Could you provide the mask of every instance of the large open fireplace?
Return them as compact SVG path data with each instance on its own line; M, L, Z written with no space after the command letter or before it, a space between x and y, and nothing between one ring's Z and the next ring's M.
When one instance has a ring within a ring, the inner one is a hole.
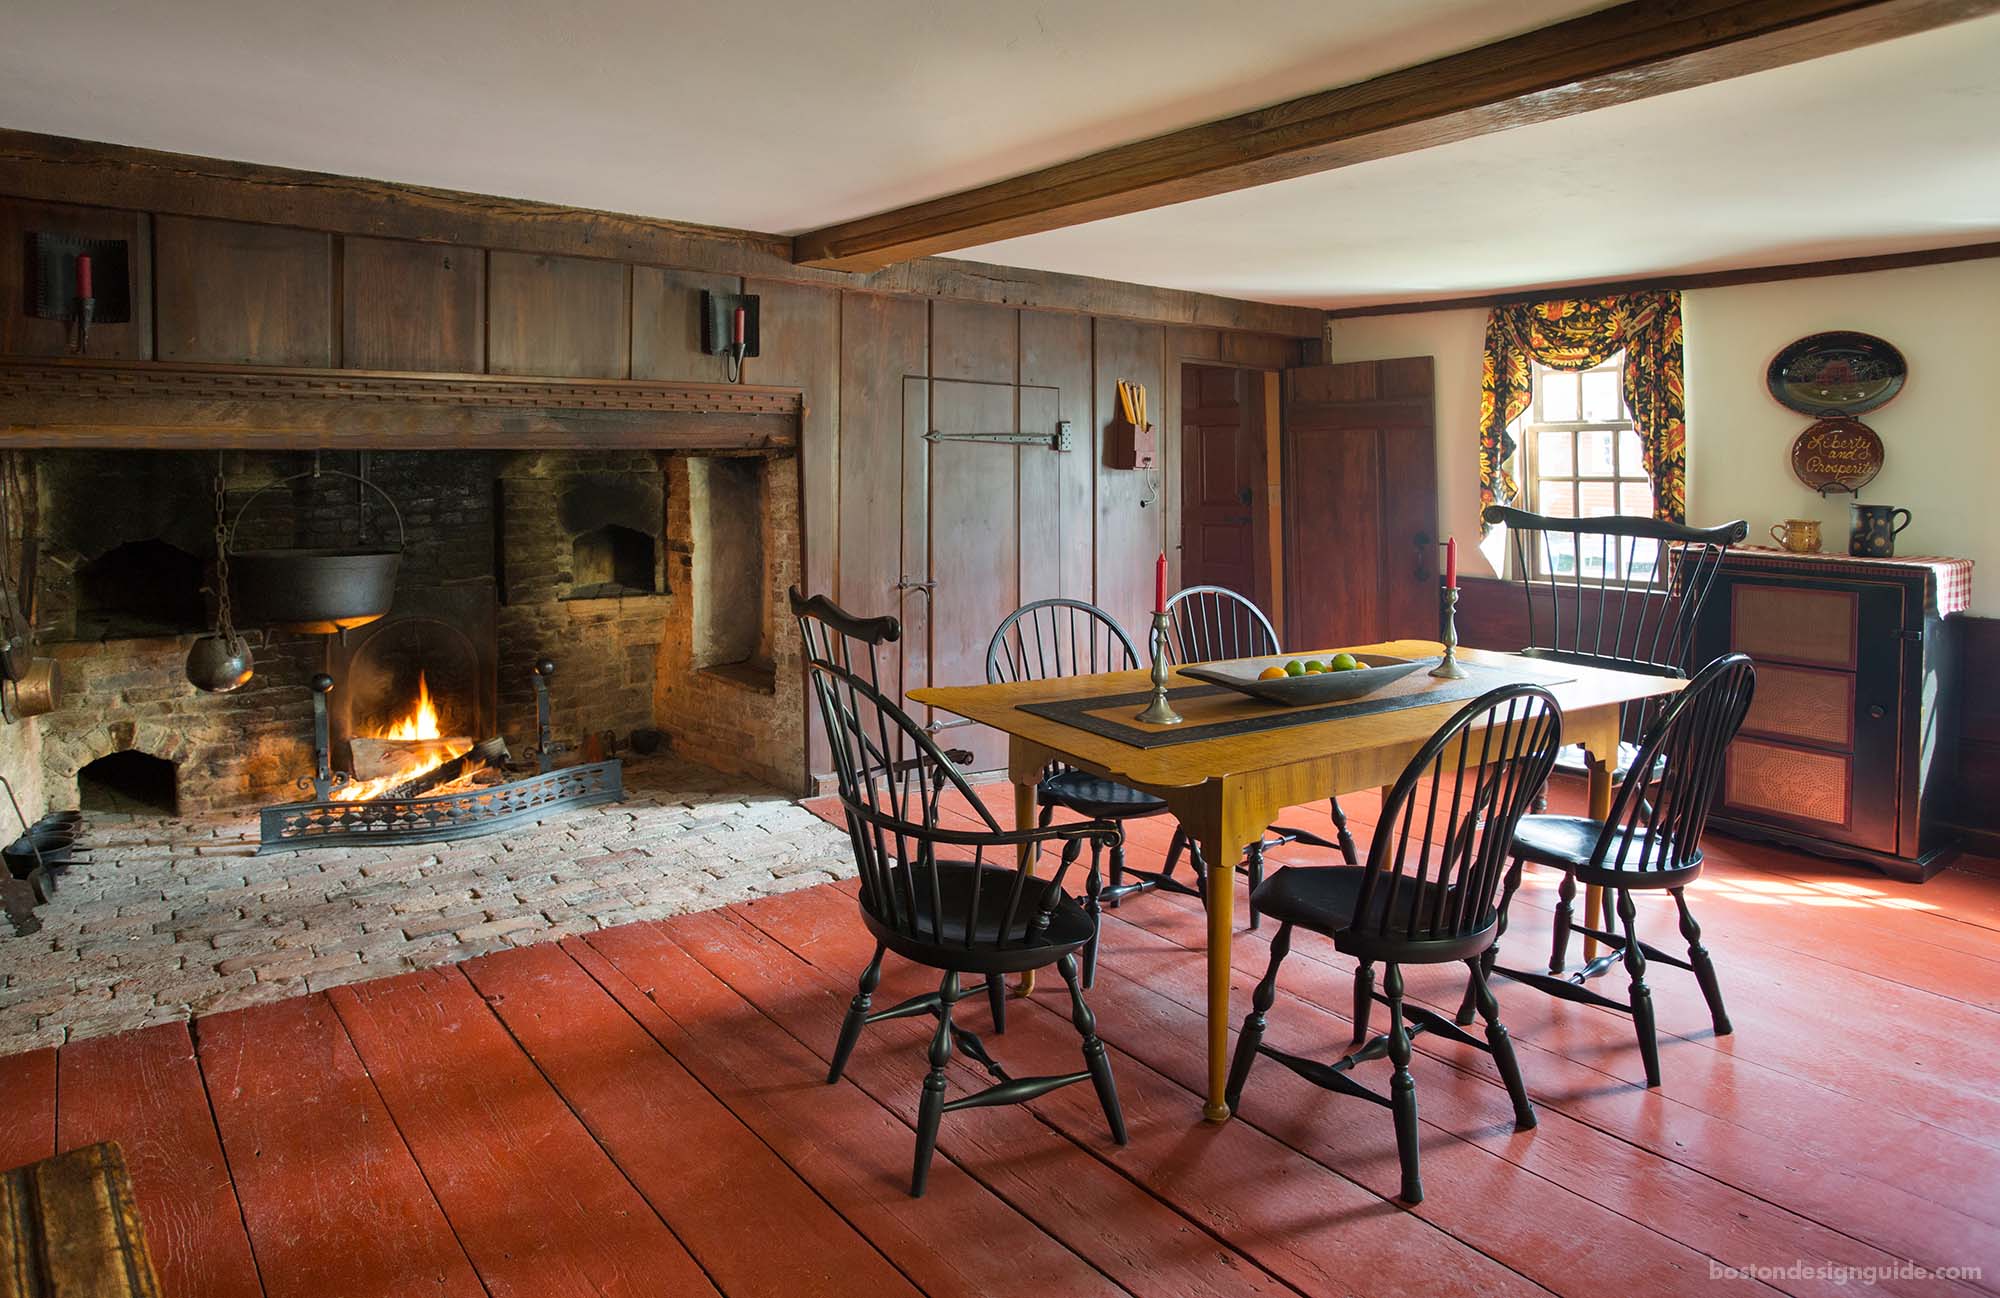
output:
M39 725L41 778L50 805L191 815L266 813L266 847L364 840L411 842L548 813L568 801L617 797L617 756L669 747L699 761L796 789L804 773L801 719L775 707L774 618L798 553L791 459L595 449L367 451L40 451L20 454L34 521L33 571L41 651L59 660L65 698ZM229 553L400 545L392 608L335 634L263 624L237 573L232 613L254 656L253 678L231 693L197 691L185 671L189 645L216 625L217 514L230 530Z

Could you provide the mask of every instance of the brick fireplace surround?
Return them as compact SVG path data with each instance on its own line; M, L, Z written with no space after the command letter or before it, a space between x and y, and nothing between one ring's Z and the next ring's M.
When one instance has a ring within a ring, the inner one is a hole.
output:
M220 465L232 518L258 489L313 467L310 451L46 450L4 452L14 555L26 536L37 538L38 653L59 660L66 695L58 710L0 728L0 769L28 809L83 807L93 860L68 868L37 915L42 931L7 940L0 998L0 1054L261 1001L637 919L655 918L839 877L851 871L842 837L789 801L804 788L804 702L795 640L777 629L799 560L797 460L786 454L697 454L602 449L321 452L321 467L363 474L395 500L407 536L393 613L338 640L247 625L257 664L254 680L234 694L201 694L184 677L187 649L212 616L213 478ZM531 663L551 657L552 729L568 762L607 751L625 758L628 800L457 843L255 855L258 808L304 797L296 782L312 769L312 676L333 673L337 714L366 694L358 677L398 635L420 647L448 735L492 728L520 760L536 741ZM370 545L396 531L379 496L325 472L260 496L243 518L236 548Z
M678 754L797 792L803 779L803 707L796 658L781 663L774 627L798 560L795 462L788 457L719 459L609 451L326 453L324 467L364 471L397 504L407 536L394 616L426 618L489 644L498 700L442 699L448 728L472 711L490 717L518 755L535 739L531 663L545 654L558 664L550 689L555 733L571 741L605 736L622 748L635 731L663 730ZM171 764L179 813L239 811L300 797L295 781L312 769L310 678L338 664L324 636L252 630L257 672L247 687L226 696L197 693L182 674L187 647L209 618L198 576L213 555L212 453L44 450L27 459L43 543L39 565L40 637L64 671L65 706L32 724L35 760L0 760L0 770L56 807L78 806L76 778L92 762L116 753L140 753ZM243 516L235 548L374 544L395 532L384 503L350 479L329 474L261 496ZM310 453L230 453L221 458L232 518L256 489L312 467ZM177 601L158 596L163 571L188 587ZM334 673L336 702L358 686Z

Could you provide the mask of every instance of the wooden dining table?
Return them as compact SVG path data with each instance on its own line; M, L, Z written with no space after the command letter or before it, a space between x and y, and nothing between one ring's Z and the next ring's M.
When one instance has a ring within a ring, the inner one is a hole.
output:
M1223 1093L1228 1069L1235 864L1286 808L1394 783L1412 756L1466 700L1461 692L1450 700L1375 712L1328 707L1320 721L1142 746L1029 707L1140 693L1152 686L1146 670L1006 683L912 689L908 698L1005 733L1009 737L1008 774L1015 787L1016 824L1034 825L1038 812L1036 788L1051 762L1074 766L1162 798L1210 863L1206 884L1207 1078L1204 1117L1218 1123L1230 1117ZM1563 742L1583 745L1587 758L1590 815L1600 819L1609 815L1622 704L1679 691L1685 680L1526 658L1512 654L1460 649L1460 661L1548 687L1563 710ZM1269 708L1236 695L1211 692L1175 672L1168 689L1202 691L1177 702L1197 725L1253 715ZM1353 653L1436 659L1443 650L1437 642L1404 640L1348 648ZM1167 730L1136 721L1137 704L1102 714L1140 733ZM1585 903L1586 924L1600 914L1600 902L1594 888ZM1331 657L1333 649L1295 654L1301 659ZM1420 672L1403 689L1430 688Z

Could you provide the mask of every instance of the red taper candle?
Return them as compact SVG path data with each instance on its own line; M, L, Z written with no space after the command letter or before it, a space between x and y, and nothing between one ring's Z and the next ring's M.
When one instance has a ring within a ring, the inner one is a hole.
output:
M1162 551L1159 555L1156 566L1156 594L1155 611L1165 613L1167 606L1168 567L1166 554Z
M1456 589L1458 585L1457 578L1457 546L1455 536L1447 540L1446 565L1446 587L1450 589Z
M733 312L732 333L732 342L738 345L744 344L746 340L747 318L747 309L739 305Z
M75 268L77 296L80 300L94 297L93 284L92 263L90 255L79 255L76 259Z

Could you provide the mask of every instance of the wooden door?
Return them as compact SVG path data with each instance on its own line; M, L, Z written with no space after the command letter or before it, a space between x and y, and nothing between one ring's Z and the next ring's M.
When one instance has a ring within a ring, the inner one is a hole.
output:
M1270 609L1268 567L1258 562L1258 504L1265 481L1266 457L1258 373L1236 368L1185 363L1182 368L1181 585L1219 585L1249 596L1263 608Z
M906 687L984 682L986 649L999 623L1022 603L1062 593L1061 547L1075 542L1058 510L1059 470L1052 445L979 440L983 435L1054 432L1059 394L1052 388L957 380L906 380L904 530L902 678ZM971 770L1004 769L1006 737L988 728L955 724L957 718L913 708L919 720L936 726L939 745L972 751ZM1032 520L1024 536L1022 519Z
M1285 371L1283 420L1286 611L1285 644L1304 649L1366 643L1403 637L1436 638L1438 618L1437 486L1435 455L1433 362L1428 356L1390 360L1304 367Z

